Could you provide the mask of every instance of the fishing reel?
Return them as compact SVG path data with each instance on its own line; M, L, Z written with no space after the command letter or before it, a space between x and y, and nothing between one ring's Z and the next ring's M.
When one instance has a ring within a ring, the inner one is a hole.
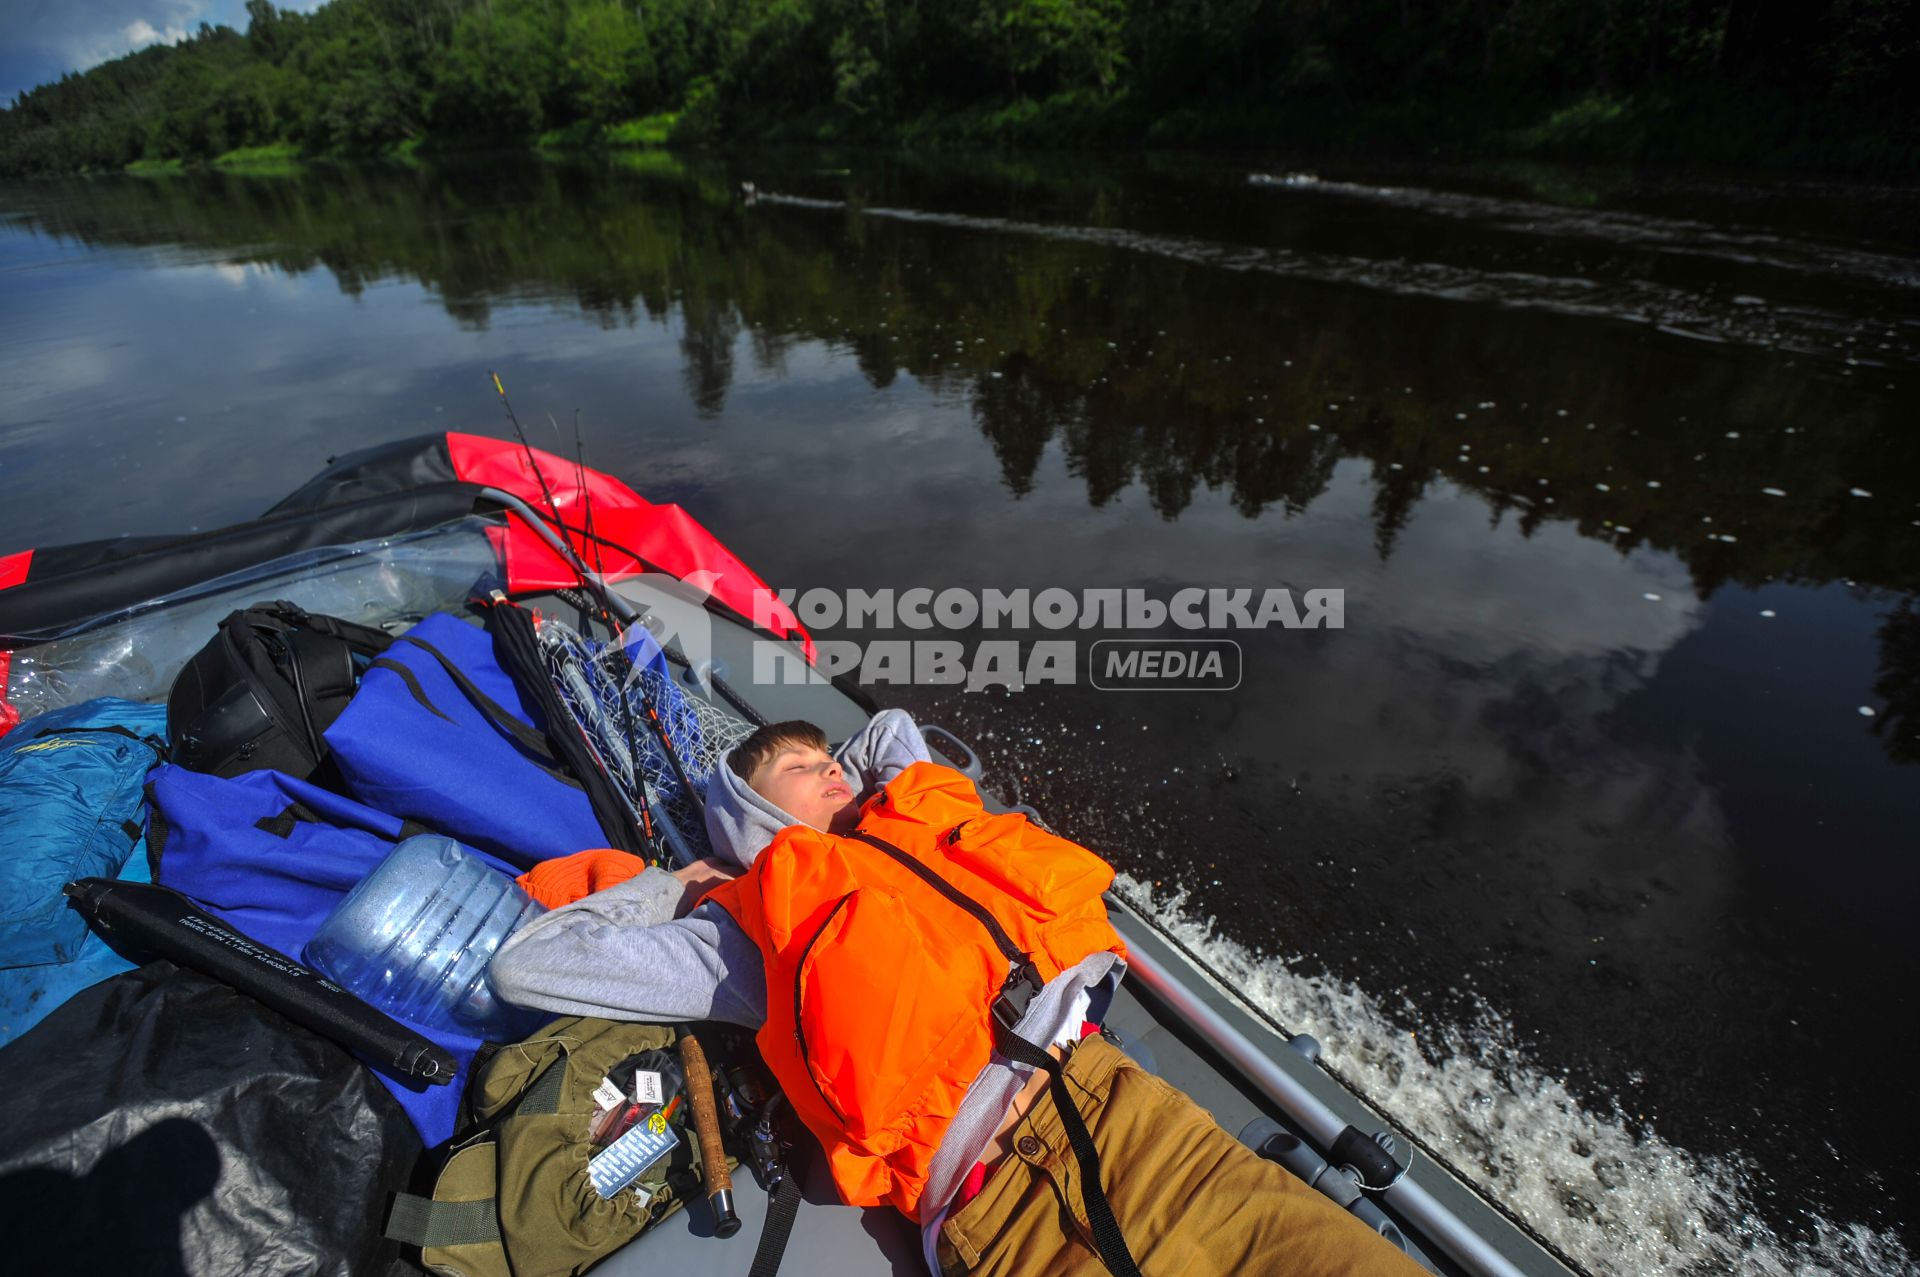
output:
M726 1084L722 1105L732 1142L762 1188L771 1196L787 1175L793 1141L786 1131L787 1102L762 1063L756 1058L735 1063L723 1070Z

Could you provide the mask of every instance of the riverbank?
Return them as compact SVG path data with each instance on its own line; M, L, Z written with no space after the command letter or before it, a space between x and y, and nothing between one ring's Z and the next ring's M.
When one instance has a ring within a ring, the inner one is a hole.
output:
M458 0L391 13L382 0L331 0L308 13L250 4L247 31L206 24L178 43L153 45L22 92L0 114L0 176L121 170L136 160L211 165L239 153L296 146L301 156L365 156L408 144L424 150L826 144L956 151L1280 150L1338 155L1357 161L1539 159L1718 166L1898 179L1920 176L1920 8L1819 0L1797 7L1625 0L1600 20L1563 0L1421 6L1393 3L1170 6L1151 0L985 0L925 6L753 5L664 0L635 8L610 0Z
M1870 122L1840 108L1809 112L1790 102L1675 87L1622 95L1588 94L1566 99L1515 99L1485 94L1430 100L1350 104L1328 99L1216 101L1161 113L1144 108L1126 96L1073 92L924 114L899 122L853 120L839 112L726 116L700 101L687 111L661 112L603 127L584 121L542 133L526 149L558 154L775 145L857 147L945 152L1074 150L1095 153L1276 150L1357 159L1517 160L1719 168L1902 180L1920 177L1920 138L1903 134L1892 121ZM370 151L305 152L292 141L233 149L203 164L178 159L134 161L126 171L148 176L182 172L193 167L268 174L314 159L406 158L467 152L474 144L425 137Z
M1620 94L1594 93L1555 97L1490 90L1368 101L1333 93L1212 99L1164 111L1125 96L1072 92L920 115L896 124L870 123L830 112L739 119L729 124L689 117L675 141L751 139L808 144L867 142L930 149L1250 150L1277 149L1379 159L1530 160L1721 167L1889 178L1920 177L1920 135L1889 118L1870 119L1842 106L1809 110L1785 96L1736 94L1710 87L1671 85Z

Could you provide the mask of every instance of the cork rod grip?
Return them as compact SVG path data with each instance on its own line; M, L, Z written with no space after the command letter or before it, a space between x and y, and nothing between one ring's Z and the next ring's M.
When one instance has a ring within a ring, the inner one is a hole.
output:
M695 1129L700 1145L706 1194L715 1216L717 1236L729 1237L739 1230L740 1223L733 1209L731 1178L721 1137L711 1071L702 1047L693 1034L687 1033L680 1038L679 1047Z

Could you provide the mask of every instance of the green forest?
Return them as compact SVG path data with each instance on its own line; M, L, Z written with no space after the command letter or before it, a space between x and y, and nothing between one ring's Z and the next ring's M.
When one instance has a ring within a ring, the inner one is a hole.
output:
M335 0L307 16L250 0L247 31L205 25L179 45L155 45L20 95L0 116L0 174L19 175L433 150L655 144L867 143L926 147L1235 147L1748 164L1889 174L1920 169L1920 6L1897 0L1429 0L703 0Z

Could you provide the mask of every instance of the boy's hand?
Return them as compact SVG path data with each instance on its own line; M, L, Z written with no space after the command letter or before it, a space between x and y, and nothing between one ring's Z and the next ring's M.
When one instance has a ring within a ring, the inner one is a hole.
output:
M712 858L703 858L671 873L685 888L675 914L676 918L684 916L694 908L705 895L723 883L737 877L740 871L735 865Z

